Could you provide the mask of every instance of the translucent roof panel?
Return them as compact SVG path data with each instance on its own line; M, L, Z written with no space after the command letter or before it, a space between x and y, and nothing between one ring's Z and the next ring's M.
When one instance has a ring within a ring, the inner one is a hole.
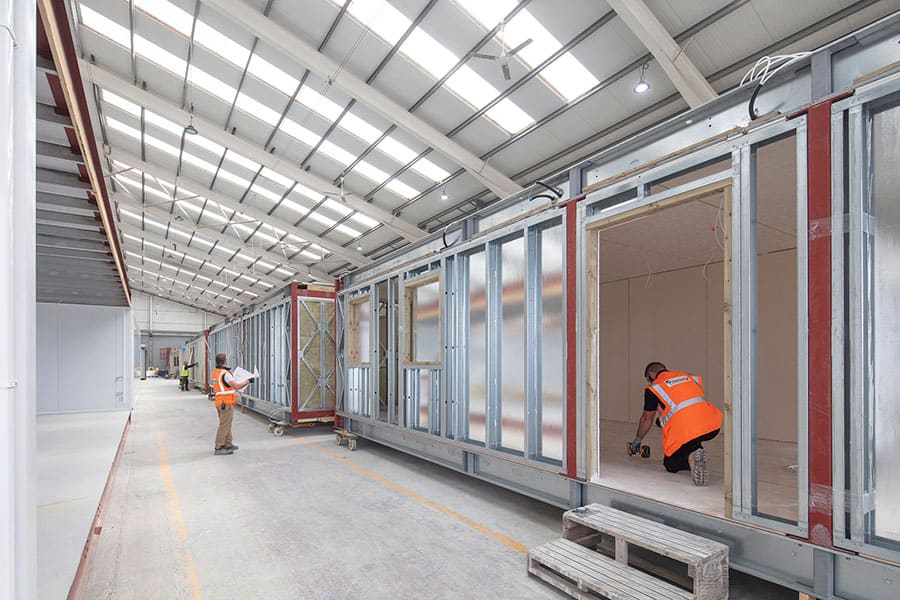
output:
M395 45L412 23L410 19L386 0L352 0L347 12L366 28L374 32L391 46ZM420 27L416 27L399 48L399 53L431 75L436 80L442 79L461 59ZM501 94L498 90L470 68L464 65L444 84L461 99L477 110ZM520 131L535 121L512 101L505 100L485 113L489 119L510 134ZM337 0L330 0L337 5L343 5Z

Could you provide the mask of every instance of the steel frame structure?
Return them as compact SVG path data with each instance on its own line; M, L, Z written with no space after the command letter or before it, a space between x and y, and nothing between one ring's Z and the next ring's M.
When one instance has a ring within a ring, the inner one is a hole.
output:
M297 282L293 282L277 293L254 305L244 312L206 331L199 340L208 340L207 373L214 368L214 356L224 351L230 363L250 369L259 367L260 379L248 392L239 394L239 404L266 416L272 421L292 426L307 422L330 421L334 418L335 377L334 314L334 292L309 289Z
M748 123L745 116L749 90L737 90L591 158L546 182L565 191L566 199L538 206L522 193L340 279L338 285L338 413L349 430L378 442L539 499L567 508L597 501L706 535L730 545L732 567L825 598L894 598L900 570L900 545L874 535L872 404L872 249L874 226L869 181L872 111L900 105L900 75L896 60L897 13L800 61L795 71L767 84L757 99L758 106L779 106L779 113ZM734 192L730 226L732 311L730 389L734 410L730 419L733 499L724 518L706 515L589 482L598 467L591 390L591 334L586 330L591 225L614 214L628 214L721 181ZM796 139L798 460L798 513L790 522L763 514L758 507L756 448L756 296L755 151L762 143L788 135ZM540 264L533 241L543 227L559 223L565 230L563 255L565 332L564 443L561 461L546 460L540 448L539 347ZM502 443L501 349L502 243L524 237L526 335L524 448L513 451ZM400 359L404 351L404 288L438 272L442 302L440 376L437 404L441 423L422 429L410 414L422 394ZM467 436L469 366L469 256L479 251L486 256L487 385L486 438L482 443ZM378 387L382 369L364 368L347 360L352 326L347 311L367 296L368 349L370 367L386 352L387 392ZM653 195L651 183L726 157L732 168ZM379 294L386 296L386 331L379 329ZM380 392L388 394L386 417L377 410Z

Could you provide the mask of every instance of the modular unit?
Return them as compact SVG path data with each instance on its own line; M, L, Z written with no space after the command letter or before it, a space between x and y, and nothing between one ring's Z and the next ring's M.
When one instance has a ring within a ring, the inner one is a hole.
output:
M295 281L278 293L252 306L243 314L231 318L208 330L208 361L210 372L215 368L215 354L225 353L229 367L241 366L249 371L259 370L260 378L239 394L239 403L266 416L273 425L272 429L280 435L284 426L296 426L302 423L334 420L335 395L334 292L310 289Z
M813 54L751 96L752 89L738 89L584 161L570 170L341 278L338 296L338 412L351 432L565 508L599 501L728 543L734 568L822 597L896 598L900 571L900 518L888 507L900 505L899 471L893 466L900 447L895 425L900 409L890 378L897 351L900 230L896 205L900 84L896 14ZM652 458L628 457L624 451L643 409L643 366L658 359L674 370L702 374L707 398L726 414L718 437L708 444L713 466L711 486L696 489L687 477L664 472L659 433L651 433ZM764 117L748 120L754 106Z
M198 389L205 392L208 391L208 380L210 371L210 367L208 357L208 331L204 331L200 335L189 341L187 345L185 361L189 364L196 363L196 366L190 369L189 383L190 389Z

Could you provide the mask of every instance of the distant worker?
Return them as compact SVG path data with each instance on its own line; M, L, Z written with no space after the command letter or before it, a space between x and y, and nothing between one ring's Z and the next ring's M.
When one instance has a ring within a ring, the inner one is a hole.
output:
M708 485L709 475L707 451L702 447L702 442L714 439L721 429L722 415L720 410L705 399L701 376L680 372L670 372L661 362L651 362L645 367L644 376L649 384L644 391L644 411L640 419L635 439L627 445L629 454L639 453L642 441L652 426L654 419L662 429L664 464L666 470L672 473L690 469L693 483L698 486Z
M180 375L180 391L188 391L189 384L190 370L191 368L196 367L198 363L193 363L189 364L185 361L182 365Z
M211 375L213 383L215 402L219 420L214 447L214 455L229 455L239 448L232 443L232 425L234 410L234 406L237 402L237 392L254 382L254 377L242 382L235 382L229 368L226 364L226 356L223 352L215 355L216 368Z

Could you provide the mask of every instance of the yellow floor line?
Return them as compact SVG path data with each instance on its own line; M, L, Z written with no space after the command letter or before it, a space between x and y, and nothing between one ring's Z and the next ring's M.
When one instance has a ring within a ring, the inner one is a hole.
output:
M342 457L320 447L317 440L297 440L300 444L304 445L391 489L456 520L485 535L486 535L519 552L524 553L528 552L528 547L502 534L439 503L401 485L387 479L358 465L349 462Z
M161 432L157 428L156 433L156 440L158 452L158 457L164 488L169 496L176 532L176 537L181 543L187 539L187 532L175 485L171 473L166 449ZM193 592L193 600L203 600L196 569L191 555L188 551L183 557L185 570Z

